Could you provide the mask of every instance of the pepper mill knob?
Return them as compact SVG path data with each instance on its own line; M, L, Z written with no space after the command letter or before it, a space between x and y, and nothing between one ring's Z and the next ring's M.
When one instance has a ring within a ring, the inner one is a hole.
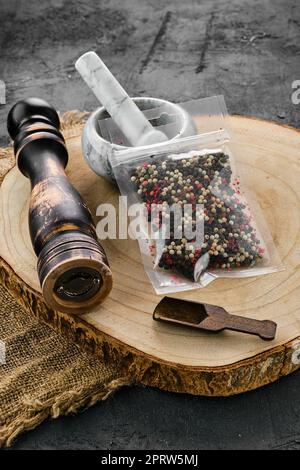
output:
M29 228L32 244L38 259L37 267L40 283L45 301L53 309L71 313L81 313L90 309L105 298L112 288L112 276L104 249L98 242L95 228L90 211L78 192L71 184L64 171L68 161L68 154L63 136L59 130L60 122L56 110L46 102L36 97L17 102L9 112L7 120L8 131L14 142L14 150L18 167L23 174L31 180L31 194L29 210Z
M49 121L55 128L59 129L60 125L59 117L57 111L48 103L46 101L39 98L32 97L18 102L13 106L9 112L7 119L7 126L10 137L14 140L20 129L25 123L31 120L40 120L40 119Z

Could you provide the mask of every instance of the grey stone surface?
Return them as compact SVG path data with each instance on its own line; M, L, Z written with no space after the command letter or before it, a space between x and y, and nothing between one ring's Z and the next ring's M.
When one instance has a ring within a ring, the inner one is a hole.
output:
M96 99L84 84L74 68L74 62L83 52L92 49L98 53L130 94L139 96L146 94L179 102L216 94L224 94L230 112L257 116L300 127L300 105L292 104L292 82L300 78L300 9L298 0L192 0L165 2L158 0L104 0L100 1L50 0L46 1L0 0L0 76L7 84L7 106L0 106L0 144L8 143L5 127L6 115L11 104L21 98L35 95L47 99L62 111L77 108L91 111L97 106ZM190 449L219 448L300 448L300 373L295 374L276 383L248 394L226 399L212 399L164 393L156 390L137 388L121 390L106 402L75 416L49 421L20 438L14 446L19 449L70 448L111 449L166 448Z

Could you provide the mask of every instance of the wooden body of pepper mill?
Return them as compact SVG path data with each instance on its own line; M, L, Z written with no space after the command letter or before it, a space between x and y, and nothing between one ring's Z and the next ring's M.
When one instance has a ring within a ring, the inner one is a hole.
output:
M49 306L56 310L71 313L81 313L90 309L108 295L112 286L112 276L104 250L97 240L95 229L90 212L76 189L71 185L64 172L68 159L68 155L64 139L59 129L59 118L57 112L45 101L35 98L31 98L16 103L10 110L7 121L8 132L14 141L14 150L18 167L23 174L30 179L32 188L29 212L29 229L33 247L38 259L38 273L44 299Z

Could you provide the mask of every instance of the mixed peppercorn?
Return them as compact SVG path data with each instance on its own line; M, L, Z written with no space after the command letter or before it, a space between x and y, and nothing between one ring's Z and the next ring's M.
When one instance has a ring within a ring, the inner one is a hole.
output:
M251 221L251 215L241 195L238 180L232 181L233 177L229 156L222 152L204 153L193 151L183 155L169 155L162 159L155 158L136 167L131 173L131 181L141 200L146 205L149 221L153 221L153 208L160 204L162 208L159 218L155 213L154 221L158 229L164 216L164 207L178 204L182 206L189 203L192 208L192 214L187 222L195 225L199 216L204 224L204 238L200 246L195 238L175 238L174 220L170 219L170 229L169 238L164 241L164 246L159 256L158 267L176 271L192 280L197 280L194 275L205 269L211 271L218 269L226 270L253 266L262 257L264 252ZM186 217L182 211L182 223L187 223ZM199 213L196 204L201 204L203 208Z

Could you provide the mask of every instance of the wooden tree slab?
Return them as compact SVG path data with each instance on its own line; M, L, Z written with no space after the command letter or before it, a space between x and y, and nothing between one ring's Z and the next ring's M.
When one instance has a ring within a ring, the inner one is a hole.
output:
M238 157L262 208L278 250L286 267L284 271L264 276L237 280L216 280L205 288L179 294L174 297L220 305L232 313L260 319L272 319L279 325L275 341L265 342L256 337L226 331L215 335L154 322L151 315L161 297L155 295L141 264L137 243L131 240L111 240L103 242L114 274L114 287L109 298L92 312L77 317L48 310L42 299L36 271L36 260L31 247L27 224L29 182L15 167L4 177L0 192L0 231L1 279L9 290L15 293L21 303L32 313L67 335L83 347L93 352L133 377L137 382L173 391L204 395L230 395L253 389L273 381L299 368L300 360L300 183L300 131L265 121L242 117L232 117L231 122L239 149ZM68 173L73 183L87 201L94 215L98 204L112 201L117 206L119 193L114 186L94 174L83 161L80 142L81 126L74 126L65 130L70 157Z

